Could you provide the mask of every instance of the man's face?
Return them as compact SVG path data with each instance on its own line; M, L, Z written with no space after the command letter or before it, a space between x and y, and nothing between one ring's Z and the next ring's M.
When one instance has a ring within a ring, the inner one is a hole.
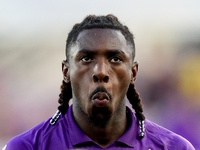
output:
M68 69L66 74L69 76L72 88L73 100L73 111L78 111L90 118L91 122L95 124L100 124L107 121L112 117L121 112L125 110L125 96L130 83L131 83L131 79L135 77L137 72L137 63L133 63L132 56L132 51L120 31L115 30L111 29L89 29L81 32L78 37L76 43L70 50L68 63L64 65L66 65Z

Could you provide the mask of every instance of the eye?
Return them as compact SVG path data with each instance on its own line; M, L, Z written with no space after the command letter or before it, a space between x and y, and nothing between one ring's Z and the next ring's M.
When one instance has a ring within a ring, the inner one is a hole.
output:
M119 57L114 57L110 59L110 62L116 63L117 62L121 62L123 60Z
M88 56L85 56L80 59L84 62L91 62L92 60L92 58Z

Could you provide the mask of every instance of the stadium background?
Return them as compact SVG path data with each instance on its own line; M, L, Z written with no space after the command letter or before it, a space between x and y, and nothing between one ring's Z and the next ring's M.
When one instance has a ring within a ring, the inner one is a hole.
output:
M59 88L62 80L61 63L65 58L65 42L68 33L74 24L81 21L87 14L105 15L110 13L116 15L122 23L126 24L135 35L136 51L136 58L139 62L139 74L136 82L136 86L143 100L146 118L181 135L189 140L195 147L198 150L200 149L200 57L200 1L196 0L177 0L165 1L153 0L149 1L145 0L126 0L122 1L110 0L106 1L102 0L63 0L55 1L51 0L35 1L17 0L2 0L0 3L0 147L3 147L10 138L20 133L25 131L46 119L55 113L58 105L57 100L60 92Z

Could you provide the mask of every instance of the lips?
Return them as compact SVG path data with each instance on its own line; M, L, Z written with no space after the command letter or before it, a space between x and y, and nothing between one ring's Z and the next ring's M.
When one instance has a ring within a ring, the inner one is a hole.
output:
M92 100L97 99L101 100L105 99L109 100L110 99L108 95L104 92L99 92L95 94L92 98Z
M104 92L99 92L95 94L92 98L92 100L95 105L95 106L100 107L105 107L107 103L108 103L110 99L108 95Z

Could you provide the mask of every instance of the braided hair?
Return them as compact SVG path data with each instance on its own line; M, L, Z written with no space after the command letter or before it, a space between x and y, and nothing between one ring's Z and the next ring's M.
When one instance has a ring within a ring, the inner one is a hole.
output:
M58 106L58 110L63 114L68 110L69 106L69 102L72 97L72 92L71 85L70 81L69 83L66 83L63 79L62 84L60 88L61 90L61 94L60 92L59 97L58 104L59 102L60 106Z
M106 28L111 29L118 30L122 33L126 40L128 45L130 45L132 50L132 57L134 61L135 53L135 46L133 34L129 31L128 27L123 25L118 19L118 18L113 15L108 14L110 15L104 16L100 16L90 15L85 18L82 22L74 25L74 26L68 35L68 37L66 43L66 56L68 59L70 49L76 42L78 36L80 32L87 29L100 28ZM134 86L135 85L130 84L130 85L127 92L127 97L132 107L135 111L136 116L140 122L145 120L145 116L143 114L143 108L140 97ZM69 107L69 102L72 97L72 94L71 83L67 83L63 81L61 87L61 92L59 96L59 100L58 101L60 105L57 109L63 114L66 112Z

